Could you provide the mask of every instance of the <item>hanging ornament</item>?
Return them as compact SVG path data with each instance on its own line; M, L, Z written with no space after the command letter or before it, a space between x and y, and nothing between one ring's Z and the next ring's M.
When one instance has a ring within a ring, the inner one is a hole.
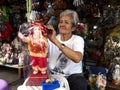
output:
M81 23L78 23L77 28L78 32L79 31L85 30L85 24Z

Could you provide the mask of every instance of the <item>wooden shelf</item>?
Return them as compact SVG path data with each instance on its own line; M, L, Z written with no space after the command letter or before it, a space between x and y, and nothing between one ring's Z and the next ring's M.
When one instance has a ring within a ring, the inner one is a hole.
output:
M0 66L4 66L5 67L18 69L18 74L21 79L22 75L23 69L27 67L28 66L20 66L17 64L12 64L14 65L8 64L0 64Z
M116 85L111 82L108 82L106 88L106 90L120 90L120 85Z

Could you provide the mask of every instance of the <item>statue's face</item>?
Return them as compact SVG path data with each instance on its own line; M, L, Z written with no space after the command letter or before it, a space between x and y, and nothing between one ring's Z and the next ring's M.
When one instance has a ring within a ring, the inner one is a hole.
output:
M40 32L39 28L40 29L37 25L34 29L34 34L36 34L40 33Z

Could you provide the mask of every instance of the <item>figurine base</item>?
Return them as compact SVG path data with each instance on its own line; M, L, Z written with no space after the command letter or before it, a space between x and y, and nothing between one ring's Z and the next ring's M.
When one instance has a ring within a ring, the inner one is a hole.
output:
M33 71L30 75L26 84L26 86L40 86L44 80L48 79L48 74L47 73L45 74L41 74L39 71L37 74L33 74Z

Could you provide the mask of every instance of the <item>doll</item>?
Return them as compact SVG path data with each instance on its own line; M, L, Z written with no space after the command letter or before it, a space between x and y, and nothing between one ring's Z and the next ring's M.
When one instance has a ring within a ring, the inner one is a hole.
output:
M18 35L20 39L21 37L22 41L27 42L30 55L32 68L33 68L33 74L37 74L39 71L43 74L46 74L47 69L47 65L45 64L47 64L47 60L48 46L47 35L46 28L43 23L39 21L34 21L36 22L30 23L30 27L28 31L29 31L29 32L28 36L24 36L24 34L22 34L19 30Z

